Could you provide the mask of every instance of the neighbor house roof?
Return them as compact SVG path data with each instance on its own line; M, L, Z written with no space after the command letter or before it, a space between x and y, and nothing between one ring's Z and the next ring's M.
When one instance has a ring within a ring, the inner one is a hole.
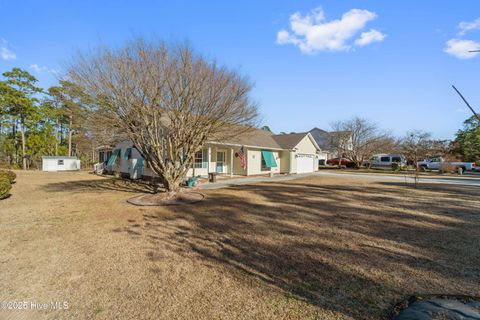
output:
M330 150L332 147L332 140L331 133L328 132L324 130L318 128L314 128L308 132L310 132L310 133L317 143L322 150Z

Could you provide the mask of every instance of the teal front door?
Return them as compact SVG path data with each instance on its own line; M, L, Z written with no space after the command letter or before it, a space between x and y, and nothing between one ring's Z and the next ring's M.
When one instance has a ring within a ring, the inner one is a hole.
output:
M216 172L218 173L222 173L224 172L225 158L225 152L221 151L223 152L217 152L216 161Z

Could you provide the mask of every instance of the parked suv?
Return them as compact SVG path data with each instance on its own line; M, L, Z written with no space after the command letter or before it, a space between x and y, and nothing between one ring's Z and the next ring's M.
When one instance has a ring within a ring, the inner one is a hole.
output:
M400 154L375 154L366 165L371 167L372 168L384 168L388 169L392 168L392 164L394 163L398 163L402 166L406 165L406 160L404 156Z

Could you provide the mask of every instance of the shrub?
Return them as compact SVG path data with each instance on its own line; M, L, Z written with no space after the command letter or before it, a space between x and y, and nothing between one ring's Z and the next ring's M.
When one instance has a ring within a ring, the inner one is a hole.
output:
M401 170L401 164L396 162L393 162L391 167L392 169L392 171L397 172Z
M0 174L0 200L5 198L8 197L10 189L11 189L11 184L9 178L4 174Z
M440 166L439 171L441 173L452 173L457 171L456 167L454 166L450 163L446 162L442 162Z
M3 175L7 177L11 184L13 184L14 183L16 179L16 175L13 171L5 170L1 170L0 173L0 175Z

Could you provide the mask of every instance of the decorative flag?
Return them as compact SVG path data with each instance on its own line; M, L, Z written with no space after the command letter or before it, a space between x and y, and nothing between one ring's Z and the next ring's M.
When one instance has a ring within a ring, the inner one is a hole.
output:
M246 168L246 160L244 151L244 147L242 146L240 149L240 150L238 154L241 164L241 166L245 172Z

